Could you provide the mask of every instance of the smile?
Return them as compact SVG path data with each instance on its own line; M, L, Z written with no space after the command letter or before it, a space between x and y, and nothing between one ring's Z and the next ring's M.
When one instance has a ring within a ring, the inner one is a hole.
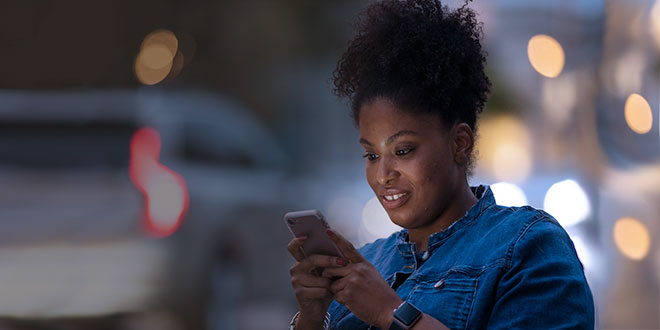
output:
M385 199L390 201L397 200L402 197L408 194L406 193L400 193L402 194L386 195L384 197Z
M407 191L403 193L399 193L386 195L381 195L381 200L383 207L387 210L391 210L400 207L406 203L410 197L410 195Z

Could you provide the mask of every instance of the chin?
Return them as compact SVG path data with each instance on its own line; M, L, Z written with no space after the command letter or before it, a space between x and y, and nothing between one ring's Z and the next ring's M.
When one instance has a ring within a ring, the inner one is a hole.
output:
M407 214L398 211L388 212L387 213L391 221L395 224L401 227L405 228L409 228L411 223L411 216Z

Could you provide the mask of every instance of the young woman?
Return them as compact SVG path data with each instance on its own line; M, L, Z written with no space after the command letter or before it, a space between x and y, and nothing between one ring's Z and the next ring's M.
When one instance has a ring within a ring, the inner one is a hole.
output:
M401 231L357 249L337 233L327 232L348 260L320 255L303 257L299 250L304 238L294 238L287 247L297 261L290 269L292 284L300 308L290 327L297 329L454 329L594 329L594 310L592 296L571 240L555 219L545 212L529 207L503 207L497 205L489 187L469 187L467 179L471 170L477 118L485 103L490 84L484 72L485 57L480 44L481 29L472 10L465 6L452 11L436 0L386 0L370 5L360 22L357 34L340 60L334 75L336 95L351 99L354 118L359 128L360 142L365 151L367 181L394 223L402 227ZM312 271L317 268L323 269L319 276Z

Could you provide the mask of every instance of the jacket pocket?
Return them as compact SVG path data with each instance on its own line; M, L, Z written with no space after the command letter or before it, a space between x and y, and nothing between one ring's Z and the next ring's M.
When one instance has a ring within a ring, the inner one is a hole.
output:
M410 294L409 301L425 313L429 314L440 321L452 330L465 329L473 305L473 301L477 286L477 277L473 277L462 273L451 273L438 278L420 278Z

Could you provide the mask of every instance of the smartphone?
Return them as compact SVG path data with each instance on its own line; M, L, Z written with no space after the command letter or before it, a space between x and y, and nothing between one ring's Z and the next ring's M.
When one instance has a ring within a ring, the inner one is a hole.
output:
M345 258L341 251L327 235L325 230L330 228L320 211L312 209L313 210L305 210L286 213L284 216L284 220L289 229L295 237L304 236L308 236L303 244L302 251L305 256L317 254L333 256Z

